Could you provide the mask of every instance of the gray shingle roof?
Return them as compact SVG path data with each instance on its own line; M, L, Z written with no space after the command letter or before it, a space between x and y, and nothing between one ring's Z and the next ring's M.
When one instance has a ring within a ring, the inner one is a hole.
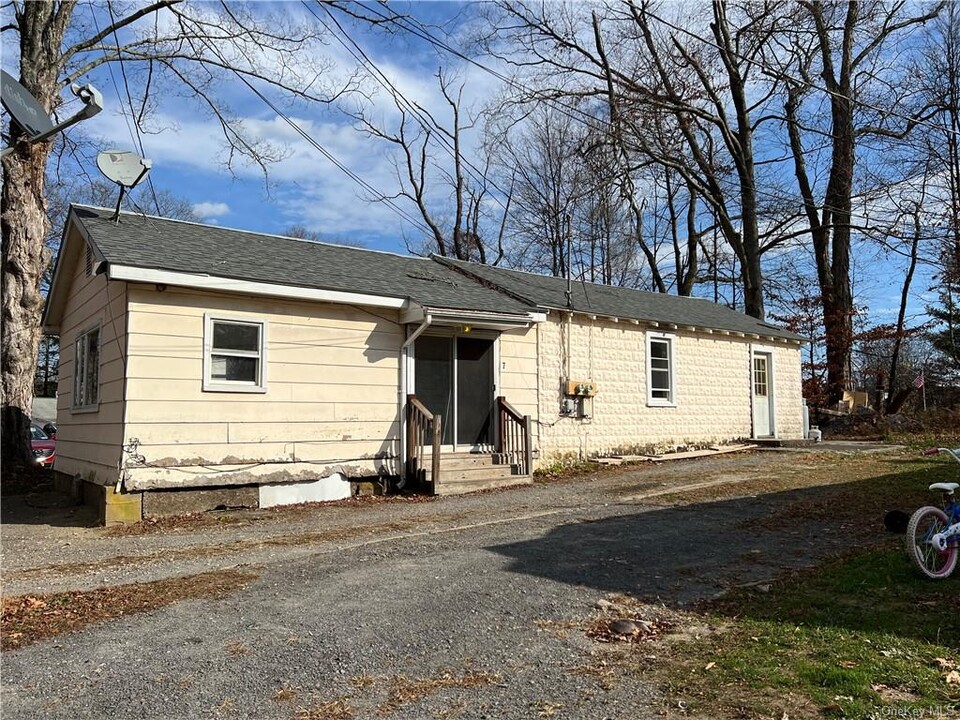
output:
M427 307L523 314L536 308L482 285L443 265L429 259L313 242L123 212L119 223L111 222L112 210L74 205L75 217L106 261L112 264L261 282L409 299Z
M591 283L574 282L572 286L572 306L575 311L607 316L720 330L802 340L801 336L705 299L683 297ZM567 284L566 279L435 257L440 262L459 269L543 309L567 309L566 294Z

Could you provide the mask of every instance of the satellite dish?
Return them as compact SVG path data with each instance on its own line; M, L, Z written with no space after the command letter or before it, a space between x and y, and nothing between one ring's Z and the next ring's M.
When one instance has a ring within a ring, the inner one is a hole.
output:
M97 165L102 174L108 179L120 186L120 192L113 220L119 222L121 204L126 190L134 187L146 177L152 165L151 161L140 157L131 151L117 150L108 150L97 154Z
M20 83L5 71L0 70L0 102L18 124L23 127L29 137L41 136L54 130L54 126L48 114L28 90L24 88Z
M98 154L96 163L99 169L106 178L119 185L126 188L133 188L147 176L152 165L151 161L140 157L131 151L115 150L108 150Z
M101 93L89 84L82 86L75 84L71 85L71 90L84 104L83 108L70 118L54 126L49 115L29 91L5 71L0 70L0 103L11 116L14 122L22 128L29 144L45 141L54 135L83 120L90 118L103 110L103 99ZM0 158L15 150L13 145L0 150Z

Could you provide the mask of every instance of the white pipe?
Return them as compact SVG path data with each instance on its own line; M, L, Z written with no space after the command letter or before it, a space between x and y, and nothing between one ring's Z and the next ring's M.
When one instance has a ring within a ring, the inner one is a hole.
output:
M431 314L427 314L424 320L421 324L405 341L402 346L402 350L406 350L432 323L433 317Z

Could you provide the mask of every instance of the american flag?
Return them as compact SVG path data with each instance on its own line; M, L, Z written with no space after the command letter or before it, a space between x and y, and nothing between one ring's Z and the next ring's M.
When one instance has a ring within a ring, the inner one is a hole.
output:
M913 382L913 386L918 389L923 387L925 381L923 369L921 372L917 376Z

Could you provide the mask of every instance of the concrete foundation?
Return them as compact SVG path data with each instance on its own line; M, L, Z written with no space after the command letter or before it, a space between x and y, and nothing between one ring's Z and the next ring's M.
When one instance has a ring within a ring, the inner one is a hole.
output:
M84 482L82 489L82 497L84 504L91 505L98 510L98 519L101 524L106 526L119 524L139 522L143 517L142 502L142 493L117 493L114 486L107 486Z
M244 508L259 508L259 489L255 486L240 486L203 489L193 489L158 491L147 491L143 492L143 517L151 517L199 512L221 509Z

